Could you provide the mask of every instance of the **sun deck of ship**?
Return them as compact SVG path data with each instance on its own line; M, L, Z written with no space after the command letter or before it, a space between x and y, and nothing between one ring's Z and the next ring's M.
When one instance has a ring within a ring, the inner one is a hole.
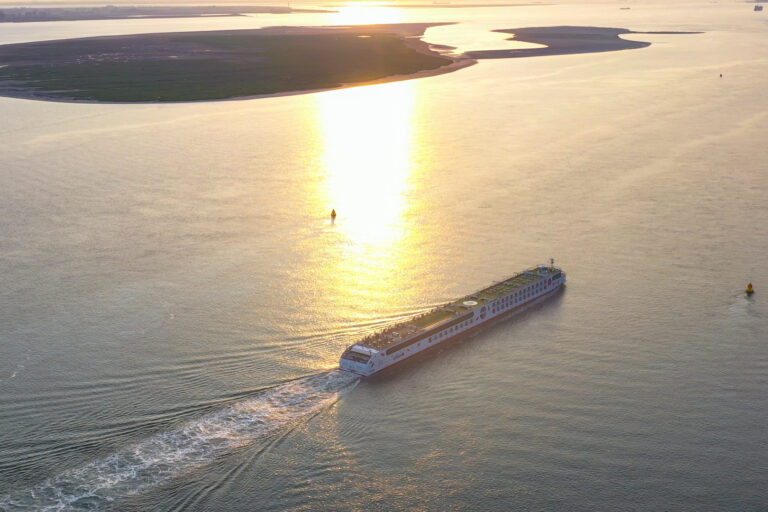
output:
M548 266L542 266L528 269L505 280L496 283L475 293L463 297L401 323L388 328L381 332L360 340L358 344L377 350L385 349L408 338L414 334L426 331L452 318L481 307L485 304L508 294L513 293L538 280L560 272L559 268Z
M462 305L465 300L474 300L480 303L489 302L516 291L540 279L556 274L560 269L553 267L542 266L529 269L503 281L494 284L474 294L458 300L452 304Z

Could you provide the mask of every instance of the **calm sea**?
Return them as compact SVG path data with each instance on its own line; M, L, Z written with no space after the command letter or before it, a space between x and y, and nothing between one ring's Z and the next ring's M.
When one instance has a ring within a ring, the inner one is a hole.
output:
M617 4L458 9L347 8L333 15L255 16L231 19L98 21L2 26L0 43L107 34L308 24L420 21L462 21L428 31L426 40L467 49L504 48L508 43L490 29L566 24L704 32L700 34L624 36L653 43L649 48L609 53L486 61L458 72L424 79L289 97L208 103L127 105L54 103L0 98L0 511L113 510L127 511L590 510L758 511L768 509L768 52L768 16L743 3L662 5L631 2L625 11ZM362 382L335 369L342 349L360 337L551 258L569 274L565 292L541 307L376 379ZM750 280L758 292L749 299L742 292Z

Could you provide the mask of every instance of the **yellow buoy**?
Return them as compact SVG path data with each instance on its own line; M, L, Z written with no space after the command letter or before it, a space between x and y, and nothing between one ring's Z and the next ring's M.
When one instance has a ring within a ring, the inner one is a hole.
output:
M332 219L335 219L337 215L335 209L332 209L331 216Z
M748 295L754 293L754 291L752 283L748 283L747 287L746 288L746 292Z

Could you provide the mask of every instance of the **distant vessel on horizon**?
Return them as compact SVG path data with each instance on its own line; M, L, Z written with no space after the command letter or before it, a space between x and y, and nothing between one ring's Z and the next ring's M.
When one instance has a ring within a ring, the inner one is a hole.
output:
M761 5L755 5L753 10L756 11L761 11L763 10L763 6Z
M514 315L554 295L566 283L566 274L554 266L554 260L550 260L550 265L539 265L514 275L507 279L370 336L348 347L340 358L340 369L364 376L369 376L461 335L474 331L493 320Z

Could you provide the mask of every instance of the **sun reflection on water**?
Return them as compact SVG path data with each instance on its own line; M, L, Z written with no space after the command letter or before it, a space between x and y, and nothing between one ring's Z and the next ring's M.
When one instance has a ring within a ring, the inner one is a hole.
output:
M354 244L389 244L402 236L402 217L406 204L406 194L413 163L412 124L414 101L414 86L407 81L376 86L354 88L319 96L326 169L327 204L338 212L336 227Z
M405 81L333 91L316 95L318 122L318 182L311 187L313 208L324 216L323 236L311 242L315 270L313 286L319 297L334 304L334 314L345 327L352 341L380 322L390 321L412 303L408 295L415 288L407 275L422 267L423 255L418 254L420 231L407 220L413 207L415 180L420 171L417 155L417 131L414 124L417 88L413 82ZM339 214L333 223L329 215L332 208Z

